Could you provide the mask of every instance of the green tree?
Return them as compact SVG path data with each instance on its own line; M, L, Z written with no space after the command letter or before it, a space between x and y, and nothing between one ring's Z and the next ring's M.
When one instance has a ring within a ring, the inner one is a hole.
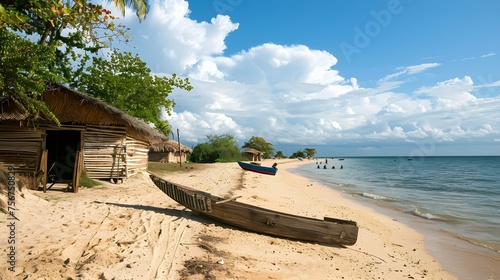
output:
M100 49L108 46L108 41L117 38L127 40L123 27L115 25L110 11L103 9L101 5L94 5L85 0L60 1L56 0L3 0L0 5L0 28L2 32L2 68L7 70L2 72L0 93L1 99L10 97L26 112L32 115L37 115L41 110L57 122L57 118L52 114L40 98L44 90L46 82L63 82L72 80L75 62L80 61L76 64L82 68L91 53L95 54ZM25 35L25 38L20 38L17 34ZM8 42L9 33L11 38L15 38ZM33 43L37 43L40 47L35 47ZM12 52L13 47L18 49Z
M314 158L314 157L316 153L316 149L310 148L306 148L305 147L304 152L308 157Z
M116 39L128 41L128 37L125 33L125 27L121 25L115 25L114 20L116 19L109 10L104 9L101 5L95 5L86 0L61 1L57 0L5 0L0 9L5 12L0 14L0 22L3 26L28 35L35 42L42 45L55 46L57 56L53 63L48 65L54 71L58 69L63 72L72 66L72 61L87 57L81 54L96 53L99 49L109 47L108 43ZM19 21L10 20L13 18Z
M243 148L252 148L265 153L264 154L263 157L265 158L269 158L274 152L273 144L272 144L268 142L262 137L252 136L250 140L247 143L246 141L242 147Z
M137 17L141 20L144 19L149 11L149 1L145 0L106 0L109 2L113 2L113 3L121 12L124 17L125 13L125 8L128 7L132 8L136 13Z
M190 161L200 163L212 163L216 161L216 155L213 150L211 145L208 143L203 143L196 145L193 149L193 151L190 156Z
M115 25L114 21L116 17L100 5L93 4L88 0L3 0L0 4L0 22L2 51L1 66L4 70L0 72L0 99L12 98L26 113L35 116L41 111L59 123L55 115L51 113L41 98L46 82L68 83L72 86L78 85L80 89L87 88L100 97L110 95L102 99L131 114L152 123L165 134L169 134L171 127L166 121L159 120L162 107L170 114L174 101L165 99L175 86L190 91L191 87L187 79L179 79L174 75L170 78L151 77L150 71L139 58L133 58L128 54L121 56L114 51L111 64L120 67L122 72L114 71L114 79L109 75L104 76L111 81L125 81L129 78L146 86L140 95L135 87L120 97L115 93L125 88L115 83L103 89L112 90L110 94L99 92L102 88L91 83L96 76L89 78L88 74L94 72L100 75L106 72L98 72L105 68L105 59L95 59L94 63L102 63L85 73L85 68L91 58L97 56L100 49L107 48L114 39L128 42L127 29L121 25ZM148 11L148 0L111 0L124 14L126 5L135 10L139 19L143 19ZM8 35L21 34L30 39L32 43L18 36L12 42L7 40ZM131 70L122 63L132 63ZM147 74L141 79L137 74ZM128 81L127 86L134 85ZM35 41L40 47L34 46ZM104 78L99 81L105 82Z
M194 147L191 156L191 161L196 162L206 163L223 162L232 162L244 159L239 149L236 141L232 135L228 134L223 134L221 135L207 135L208 142L199 144Z
M277 151L275 155L275 158L286 158L286 157L283 153L282 151Z
M289 157L291 158L295 158L302 157L302 158L306 157L306 153L304 151L300 150L295 152Z
M98 57L93 59L92 65L88 66L71 85L79 90L87 93L119 108L129 114L142 119L147 122L152 123L166 135L170 135L171 129L167 122L161 119L161 113L163 108L169 115L175 104L173 100L167 99L169 95L175 87L190 91L192 88L187 78L183 79L177 78L175 74L170 78L154 76L146 65L137 55L135 56L128 52L124 53L113 51L110 55L110 60Z
M11 98L25 114L35 116L40 111L57 122L57 118L53 115L41 99L41 95L46 87L46 82L55 80L58 77L45 66L55 58L55 50L53 47L36 44L22 38L18 35L10 32L4 28L0 28L0 104L3 99Z
M216 161L221 162L229 162L242 159L242 155L237 143L233 135L227 134L223 134L221 135L207 135L207 139L209 140L209 144L213 147L215 153L216 153L217 157Z

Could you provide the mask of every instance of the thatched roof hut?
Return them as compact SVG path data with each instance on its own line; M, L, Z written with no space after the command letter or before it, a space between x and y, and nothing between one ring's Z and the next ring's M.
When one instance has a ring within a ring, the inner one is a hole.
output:
M245 156L248 160L253 161L261 161L261 158L263 154L264 156L264 152L259 151L253 148L248 148L250 149L245 150L242 152L243 156Z
M183 162L187 161L187 154L192 153L192 149L186 145L180 144L180 152L179 149L179 142L172 140L167 141L163 142L163 146L158 145L151 149L149 153L149 161L170 163Z
M44 180L49 175L59 182L67 182L71 181L73 186L77 186L81 170L84 166L89 177L94 178L108 179L113 178L118 179L128 177L142 170L146 170L148 153L149 149L161 149L168 138L138 118L133 117L114 107L100 100L60 85L52 85L42 94L42 99L56 116L62 125L58 127L49 117L42 113L34 116L24 114L12 100L8 99L0 100L0 164L16 167L17 173L36 174L44 173Z
M129 135L136 138L147 141L154 145L161 145L162 142L169 140L168 137L162 134L157 130L153 128L140 119L129 115L117 108L108 104L105 102L85 94L58 84L52 86L44 92L42 99L62 124L85 124L111 126L115 125L124 127ZM20 121L28 124L32 122L42 126L45 125L53 125L54 123L49 117L42 113L35 116L31 116L24 114L11 100L7 99L0 102L0 122L13 121Z

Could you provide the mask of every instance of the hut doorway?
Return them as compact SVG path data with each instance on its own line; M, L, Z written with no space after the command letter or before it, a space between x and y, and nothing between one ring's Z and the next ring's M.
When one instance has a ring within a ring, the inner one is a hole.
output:
M74 182L75 176L79 178L79 174L75 174L75 170L79 170L77 165L79 152L81 149L81 139L82 135L81 131L73 130L46 130L46 138L45 147L48 151L47 158L47 166L48 170L47 174L49 183L65 183L69 184Z

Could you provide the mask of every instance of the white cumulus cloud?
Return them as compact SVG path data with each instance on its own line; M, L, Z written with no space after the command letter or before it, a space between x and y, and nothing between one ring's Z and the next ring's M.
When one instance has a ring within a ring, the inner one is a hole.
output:
M165 116L174 129L181 128L183 141L195 143L204 142L206 135L228 133L232 134L240 141L247 141L252 136L260 136L273 143L302 143L307 144L358 143L369 151L373 148L373 141L394 141L398 143L419 142L429 139L436 142L468 141L479 138L494 141L500 140L500 97L480 98L473 94L477 89L496 89L500 83L489 77L475 85L472 75L445 78L422 85L426 71L441 72L446 63L420 63L393 69L393 73L379 72L380 78L372 75L371 82L351 74L349 78L344 78L338 67L339 59L327 51L312 48L303 44L286 45L274 43L256 45L232 54L225 54L227 37L233 32L238 32L239 25L226 15L216 15L211 20L201 22L191 19L188 2L183 0L152 0L151 12L142 24L133 26L134 42L142 58L154 72L169 75L173 73L189 78L194 88L189 92L175 90L169 98L174 99L176 106L171 116ZM416 83L411 87L407 87L411 82ZM367 69L359 69L360 74Z

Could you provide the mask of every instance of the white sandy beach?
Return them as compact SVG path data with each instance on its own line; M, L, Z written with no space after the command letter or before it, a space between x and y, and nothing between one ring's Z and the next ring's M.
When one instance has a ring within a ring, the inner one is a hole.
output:
M17 193L16 267L14 272L7 270L6 261L8 251L6 226L1 231L1 279L457 279L441 266L425 249L423 236L403 224L356 203L329 189L287 172L286 169L305 163L295 160L278 160L279 171L275 177L244 171L235 163L212 164L161 176L166 180L227 197L241 196L239 201L279 211L322 219L325 216L356 221L360 228L358 241L355 245L347 247L329 246L293 241L244 231L215 222L191 212L168 197L155 186L146 174L140 174L120 184L105 183L95 188L81 188L77 194L51 190L46 193L26 190ZM263 165L270 165L275 161L264 161ZM6 222L6 215L2 213L2 222Z

